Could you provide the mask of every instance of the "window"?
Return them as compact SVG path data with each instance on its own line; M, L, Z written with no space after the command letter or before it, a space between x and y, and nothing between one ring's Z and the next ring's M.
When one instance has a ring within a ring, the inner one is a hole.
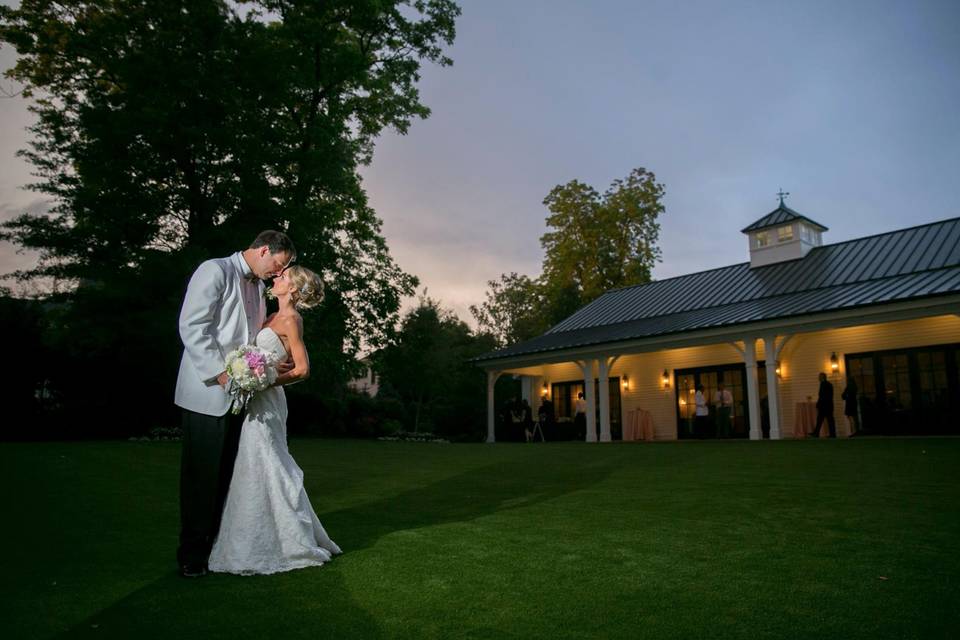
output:
M760 248L768 246L769 242L769 233L766 231L761 231L756 234L756 247Z
M801 236L801 240L806 241L804 242L812 243L813 241L811 229L805 225L801 224L800 226Z
M793 230L792 225L785 225L787 226L782 226L777 229L778 242L784 242L789 241L793 239Z

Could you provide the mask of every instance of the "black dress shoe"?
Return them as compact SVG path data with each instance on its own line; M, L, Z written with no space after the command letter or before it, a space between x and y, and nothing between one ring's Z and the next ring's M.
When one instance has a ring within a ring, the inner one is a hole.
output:
M194 564L186 564L181 566L180 571L180 576L187 578L193 578L206 576L208 572L206 565Z

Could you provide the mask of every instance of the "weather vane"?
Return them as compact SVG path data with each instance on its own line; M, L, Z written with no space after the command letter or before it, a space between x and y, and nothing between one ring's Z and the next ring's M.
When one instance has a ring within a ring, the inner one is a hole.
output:
M791 194L788 192L784 192L781 187L777 194L779 198L780 205L783 206L784 204L784 198L785 196L789 196Z

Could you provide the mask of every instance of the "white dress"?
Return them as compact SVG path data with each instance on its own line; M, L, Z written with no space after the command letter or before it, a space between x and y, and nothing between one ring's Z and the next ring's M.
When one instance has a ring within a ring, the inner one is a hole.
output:
M248 575L274 573L323 564L342 551L326 533L310 503L303 485L303 473L288 451L286 432L287 406L283 387L275 386L257 394L250 400L242 429L237 456L219 531L207 565L211 571ZM257 346L276 353L281 361L287 357L282 341L272 329L264 328L255 336Z

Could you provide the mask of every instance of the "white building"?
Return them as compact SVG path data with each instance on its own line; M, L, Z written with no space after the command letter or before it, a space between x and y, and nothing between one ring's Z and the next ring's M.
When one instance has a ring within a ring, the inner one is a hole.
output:
M488 441L494 441L493 385L500 374L521 375L524 393L536 411L540 397L550 397L559 420L569 419L575 394L583 390L588 401L586 441L615 440L630 412L642 411L653 423L654 439L665 440L687 437L693 417L694 387L702 383L709 398L720 381L734 393L733 436L760 440L766 423L772 439L793 437L804 418L804 409L818 394L818 374L825 371L834 388L835 414L840 437L847 433L841 394L850 376L859 387L858 410L867 434L960 434L960 274L960 217L830 245L821 245L827 228L782 204L747 228L750 262L610 291L537 338L485 355L475 362L488 371Z
M347 387L359 393L363 393L371 397L375 397L379 390L379 380L368 360L364 358L360 360L364 367L362 376L354 378L347 382Z

